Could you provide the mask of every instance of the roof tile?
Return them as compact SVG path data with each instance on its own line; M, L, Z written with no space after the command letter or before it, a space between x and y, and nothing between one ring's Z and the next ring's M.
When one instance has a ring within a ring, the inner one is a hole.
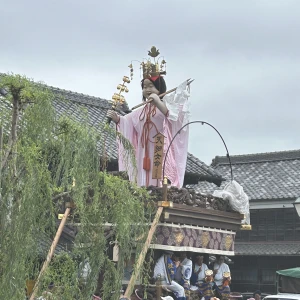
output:
M252 255L263 256L268 255L273 256L296 255L300 255L300 242L288 242L284 241L286 242L275 242L253 243L249 243L235 242L235 250L234 248L235 255L249 255L254 256Z
M234 179L243 186L245 193L249 196L250 200L269 199L279 199L296 198L300 196L300 150L293 150L291 151L287 151L246 155L232 156L231 159ZM217 157L213 161L212 165L216 171L222 175L226 179L230 180L230 166L226 157ZM216 189L214 185L204 182L200 182L197 187L196 190L203 193L211 193ZM226 183L224 181L220 188L222 189Z

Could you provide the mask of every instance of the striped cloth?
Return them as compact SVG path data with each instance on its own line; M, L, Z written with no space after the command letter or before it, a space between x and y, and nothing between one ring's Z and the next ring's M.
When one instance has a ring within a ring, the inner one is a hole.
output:
M210 300L211 297L214 297L214 293L213 292L211 283L207 282L198 282L197 284L199 288L198 290L202 297L204 297L205 300Z

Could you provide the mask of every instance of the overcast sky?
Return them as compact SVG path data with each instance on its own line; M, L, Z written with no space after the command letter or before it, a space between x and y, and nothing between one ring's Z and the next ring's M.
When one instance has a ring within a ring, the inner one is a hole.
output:
M167 62L167 88L175 87L187 78L195 78L191 91L192 120L204 120L214 125L223 135L231 155L300 149L300 100L300 0L217 0L154 0L150 1L132 0L80 0L54 0L50 1L32 0L0 0L0 72L11 72L23 74L38 81L61 88L109 99L124 75L128 75L128 66L131 60L144 58L152 45L157 46ZM226 155L225 150L217 134L207 126L192 125L190 132L189 151L203 161L209 164L216 155ZM136 77L129 86L130 91L126 99L131 107L140 102L139 72L136 64Z

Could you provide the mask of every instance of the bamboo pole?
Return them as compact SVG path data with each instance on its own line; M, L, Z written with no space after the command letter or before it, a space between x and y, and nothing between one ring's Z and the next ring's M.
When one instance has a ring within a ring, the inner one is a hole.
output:
M133 107L132 110L133 110L149 103L153 101L154 100L150 99L148 100L143 102ZM161 98L162 98L166 95L175 91L176 91L177 87L175 88L174 88L166 92L159 95L157 95ZM187 79L189 80L185 80L187 81L187 85L189 85L195 80Z
M68 216L70 214L71 208L69 207L67 207L64 214L62 219L55 236L51 246L48 253L47 257L43 265L38 277L34 286L33 291L31 295L29 300L34 300L34 298L38 289L39 282L43 274L49 265L50 262L52 258L56 247L63 230L65 224Z
M130 299L130 295L131 295L137 278L140 272L141 267L144 261L146 254L148 250L158 223L163 210L163 207L159 207L157 211L154 219L150 228L147 239L140 254L139 255L138 261L136 265L135 269L130 279L129 283L125 292L124 296Z
M163 201L167 201L167 184L168 186L167 177L168 176L164 176L163 183Z

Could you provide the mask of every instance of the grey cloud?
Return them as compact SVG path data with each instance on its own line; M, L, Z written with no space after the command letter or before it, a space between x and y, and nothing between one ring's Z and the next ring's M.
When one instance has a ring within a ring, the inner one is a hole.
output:
M201 119L210 122L219 129L233 154L282 150L300 148L298 134L299 122L300 91L298 80L300 71L300 42L298 35L300 28L300 2L296 0L261 0L243 1L239 0L215 1L185 0L119 1L71 1L67 0L53 1L30 1L12 0L0 6L0 72L11 71L24 74L52 85L109 99L120 79L128 70L127 66L132 59L142 59L151 45L157 45L166 59L168 71L167 80L168 87L172 88L189 77L196 78L191 90L192 120ZM206 127L191 126L190 151L208 164L215 155L224 155L224 148L218 136ZM138 70L135 79L131 84L128 99L130 108L140 101Z

